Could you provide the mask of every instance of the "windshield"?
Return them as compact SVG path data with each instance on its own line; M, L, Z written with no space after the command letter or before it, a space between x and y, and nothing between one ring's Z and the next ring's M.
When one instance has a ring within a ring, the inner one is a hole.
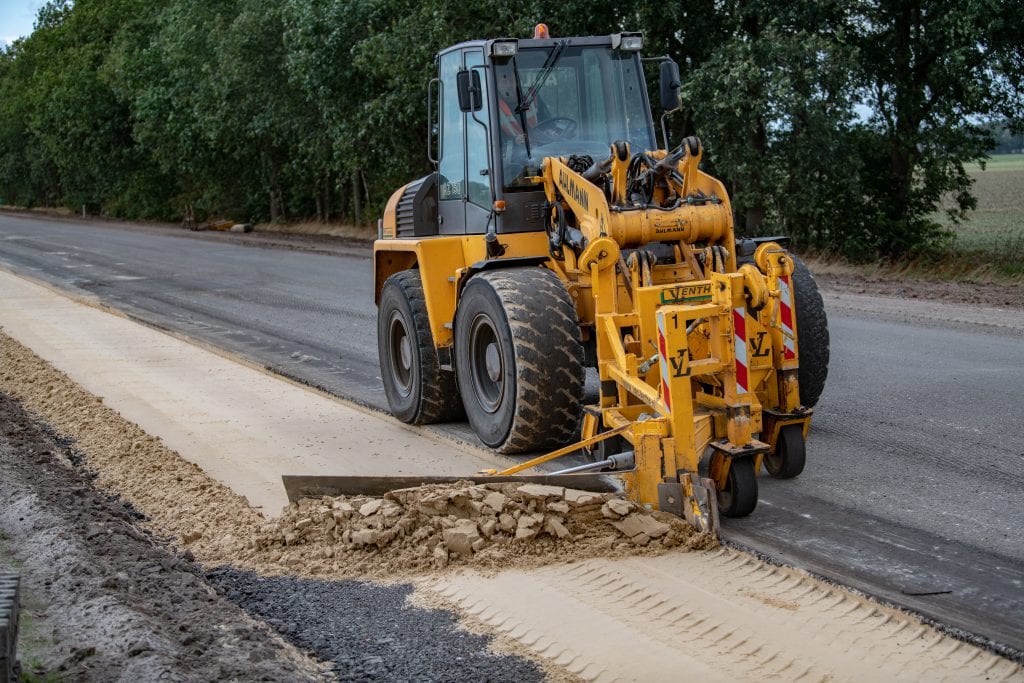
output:
M563 42L549 48L521 49L515 58L494 65L505 188L532 187L527 178L539 174L540 162L548 156L588 155L597 160L608 158L610 143L619 140L626 140L634 151L655 149L654 138L637 54L599 46L570 46Z

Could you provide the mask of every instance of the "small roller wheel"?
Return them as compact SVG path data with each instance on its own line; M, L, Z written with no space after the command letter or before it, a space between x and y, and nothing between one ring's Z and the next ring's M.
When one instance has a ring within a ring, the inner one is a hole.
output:
M793 478L801 474L805 466L806 452L802 426L793 424L782 427L777 440L774 451L766 455L764 459L765 468L773 478L782 479L788 479Z
M752 458L742 458L733 460L730 465L725 488L717 491L719 513L724 516L734 518L747 516L756 508L758 497L758 488Z

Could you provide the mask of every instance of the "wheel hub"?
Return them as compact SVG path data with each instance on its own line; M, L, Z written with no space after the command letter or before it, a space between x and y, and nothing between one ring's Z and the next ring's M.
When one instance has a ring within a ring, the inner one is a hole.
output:
M402 396L409 396L413 387L414 366L415 362L411 338L399 313L395 311L391 318L389 328L389 341L391 374L395 383L395 388Z
M485 365L488 377L493 382L497 382L501 375L501 363L500 354L495 343L487 344L485 351Z
M470 334L471 374L476 396L482 408L489 413L494 413L501 406L504 387L502 354L493 324L487 315L479 315L473 321Z
M400 358L401 364L404 369L410 369L412 365L412 355L410 342L408 336L403 336L400 341Z

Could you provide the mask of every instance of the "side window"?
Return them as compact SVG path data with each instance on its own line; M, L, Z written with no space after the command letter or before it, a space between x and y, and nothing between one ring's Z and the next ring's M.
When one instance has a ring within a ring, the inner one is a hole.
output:
M636 62L629 53L619 53L614 60L621 70L620 78L623 85L623 98L626 129L632 142L645 139L649 125L648 113L644 104L644 94L640 89L644 79L643 73L637 73Z
M476 68L481 80L483 108L474 117L471 113L466 115L467 163L468 196L470 201L486 209L490 209L492 202L490 186L491 179L489 173L489 135L487 124L489 120L488 87L486 71ZM467 50L465 54L466 69L471 70L483 65L483 54L481 50Z
M442 56L440 60L441 98L441 142L440 147L438 195L440 200L453 199L461 199L463 195L464 169L463 124L464 117L459 108L456 75L460 68L460 53L452 52Z
M585 75L585 85L587 116L583 122L585 127L581 135L582 139L602 139L610 128L607 109L610 105L609 98L605 98L606 82L610 76L605 62L599 58L599 54L592 50L583 51L583 71Z

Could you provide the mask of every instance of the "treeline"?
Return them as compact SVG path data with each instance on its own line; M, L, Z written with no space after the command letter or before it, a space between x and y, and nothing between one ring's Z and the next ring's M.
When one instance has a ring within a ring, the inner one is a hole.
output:
M1000 123L991 123L989 128L994 140L994 145L991 151L992 154L1015 154L1024 153L1024 132L1020 132L1015 134L1010 126Z
M179 219L189 206L198 214L253 220L373 221L391 190L427 171L425 91L437 49L467 38L529 35L536 21L548 22L554 35L604 34L624 29L644 31L649 55L669 54L681 64L685 111L671 118L674 140L695 133L704 140L708 167L725 180L733 196L740 232L786 232L804 244L863 258L904 255L941 243L943 236L934 218L941 196L955 196L954 218L975 206L963 163L981 158L996 145L990 121L998 119L1019 131L1024 118L1023 0L974 0L969 3L934 0L688 0L656 2L509 0L76 0L53 0L40 11L35 32L0 53L0 199L18 205L64 205L120 217Z

